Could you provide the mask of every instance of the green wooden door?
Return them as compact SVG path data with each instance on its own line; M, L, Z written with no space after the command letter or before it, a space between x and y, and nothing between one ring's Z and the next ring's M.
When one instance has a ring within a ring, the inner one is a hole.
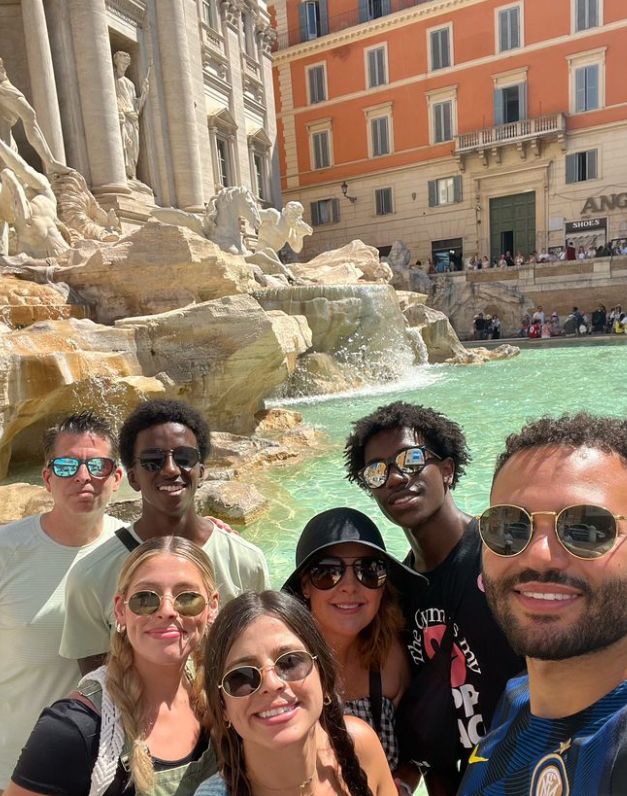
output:
M519 250L526 258L536 249L535 206L535 191L507 196L490 199L490 257L498 259L501 253L509 250L513 257Z

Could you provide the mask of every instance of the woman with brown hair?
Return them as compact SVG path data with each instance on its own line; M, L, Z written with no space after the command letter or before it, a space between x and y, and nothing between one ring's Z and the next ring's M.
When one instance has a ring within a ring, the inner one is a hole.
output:
M201 649L208 625L217 613L218 599L212 566L204 551L184 538L170 536L151 539L130 553L121 571L114 605L116 624L106 665L84 677L77 691L43 711L20 757L5 796L26 796L57 793L75 796L106 796L150 794L154 796L190 796L201 781L217 770L210 738ZM186 667L189 658L197 665L193 677Z
M198 789L195 796L301 796L343 794L354 796L396 796L396 790L381 747L373 730L358 718L344 717L336 689L336 676L332 655L310 614L302 603L286 593L267 591L260 594L245 593L229 603L218 616L210 632L206 647L206 692L221 775L212 777Z
M398 744L394 727L395 709L410 681L410 667L401 639L403 620L399 602L400 594L423 588L424 578L395 559L388 553L378 528L365 514L350 508L334 508L314 516L304 528L296 548L296 568L282 588L305 601L336 658L345 712L362 718L374 728L379 736L391 769L395 770L398 763Z

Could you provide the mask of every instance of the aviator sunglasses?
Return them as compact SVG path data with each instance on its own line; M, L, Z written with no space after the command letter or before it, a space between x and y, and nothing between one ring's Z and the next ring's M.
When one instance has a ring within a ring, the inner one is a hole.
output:
M601 506L584 504L569 506L558 512L545 511L529 512L518 506L507 504L501 504L490 507L477 517L480 534L485 545L498 556L511 557L522 553L530 543L533 535L533 518L538 515L546 515L553 516L555 533L562 546L572 555L581 559L595 559L605 555L613 548L618 537L618 521L627 519L627 515L615 515L607 509Z
M351 566L354 574L359 583L370 589L379 589L385 584L387 577L387 563L385 559L380 557L363 557L352 559L345 559L337 557L327 557L314 564L307 570L310 582L317 590L329 590L335 587L343 578L348 566Z
M311 673L316 657L304 650L287 651L277 657L273 663L263 667L259 667L252 665L241 665L227 671L224 675L218 687L231 697L240 698L250 696L261 688L264 671L273 670L278 678L285 682L291 682L302 681Z
M169 595L163 595L151 590L142 590L133 594L124 603L133 613L139 616L146 616L156 613L160 608L163 600L170 599L174 609L180 616L193 617L198 615L206 608L207 600L203 595L194 591L183 591L175 596Z
M90 475L96 478L106 478L112 473L116 466L115 460L107 457L92 457L85 459L74 457L65 456L52 458L47 465L57 477L66 478L73 477L78 471L81 465L85 464Z
M372 490L384 486L388 479L392 465L401 475L410 477L419 473L433 458L440 460L440 456L424 446L413 446L397 451L393 456L386 459L373 460L364 466L358 473L358 477L361 483ZM427 452L432 456L427 458Z
M140 463L141 467L150 472L159 472L164 466L168 456L171 455L174 462L179 469L186 470L191 470L200 460L200 451L196 448L185 446L180 446L174 449L163 450L159 448L143 450L136 460Z

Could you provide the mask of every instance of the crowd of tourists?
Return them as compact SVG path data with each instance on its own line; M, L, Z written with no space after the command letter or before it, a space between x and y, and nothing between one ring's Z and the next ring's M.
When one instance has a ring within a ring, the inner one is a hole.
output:
M546 315L541 305L522 316L519 337L528 337L533 339L554 337L563 335L570 336L578 336L594 334L627 334L627 315L623 311L621 305L617 305L608 311L604 304L599 304L595 310L590 313L581 311L576 305L561 323L559 314L554 310L550 316Z
M65 418L44 434L43 482L52 498L52 509L0 528L0 786L5 795L154 796L410 796L423 778L430 796L561 794L619 796L627 791L627 421L581 413L535 420L507 438L493 473L489 506L477 516L468 515L453 498L471 457L461 426L432 408L400 402L383 405L354 423L345 443L345 478L373 498L371 517L347 505L320 511L307 522L296 545L294 568L280 590L272 591L263 552L222 522L198 514L194 498L210 453L210 432L200 413L181 401L154 400L143 403L125 419L118 438L108 423L89 410ZM127 526L105 512L124 476L142 499L139 519ZM409 550L402 562L389 553L376 521L382 516L404 531Z

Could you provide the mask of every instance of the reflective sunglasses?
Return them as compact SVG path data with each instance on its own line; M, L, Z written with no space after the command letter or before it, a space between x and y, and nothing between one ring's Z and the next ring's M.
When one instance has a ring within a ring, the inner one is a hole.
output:
M615 515L604 507L586 504L569 506L558 512L543 511L530 513L520 506L501 504L488 508L478 517L479 529L483 542L495 554L504 557L510 557L522 553L530 543L533 533L533 518L538 515L549 515L554 517L554 530L559 541L570 554L581 559L595 559L607 554L615 545L618 535L618 521L626 519L627 515Z
M398 451L390 458L371 461L358 472L358 477L362 484L371 489L375 489L384 486L389 477L391 466L395 467L401 475L410 477L419 473L432 458L441 459L438 455L424 446L412 446ZM427 458L426 453L431 454L431 458Z
M181 446L174 449L170 449L166 450L158 448L144 450L136 459L144 469L150 472L159 472L164 466L168 456L171 455L174 462L179 469L186 470L191 470L200 460L200 451L196 448L185 446Z
M73 477L78 471L81 465L85 464L90 475L96 478L106 478L112 473L116 466L115 460L107 457L92 457L85 459L65 456L67 457L56 457L50 460L47 465L57 477L64 478Z
M310 567L307 571L311 583L317 590L328 590L334 588L343 578L348 566L351 566L354 574L359 583L370 589L379 589L385 584L388 572L387 561L382 557L363 557L352 559L345 559L333 557L325 558Z
M259 667L252 665L241 665L227 671L224 675L218 687L231 697L240 698L249 696L258 691L262 684L263 672L271 670L284 682L291 682L302 681L311 673L316 657L304 650L296 650L283 653L273 663L263 667Z
M199 615L206 608L207 600L203 595L194 591L184 591L175 596L169 595L163 595L151 590L141 590L132 595L124 602L132 612L139 616L146 616L156 613L160 608L163 600L170 599L173 607L180 616L191 617Z

